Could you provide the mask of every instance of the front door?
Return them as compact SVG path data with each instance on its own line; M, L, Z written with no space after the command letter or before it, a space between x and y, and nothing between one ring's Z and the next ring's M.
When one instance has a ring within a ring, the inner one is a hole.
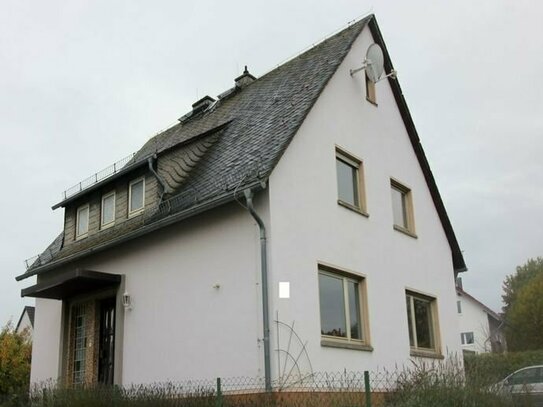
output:
M99 353L98 382L104 384L113 384L114 362L115 330L115 298L111 298L100 302L100 332Z

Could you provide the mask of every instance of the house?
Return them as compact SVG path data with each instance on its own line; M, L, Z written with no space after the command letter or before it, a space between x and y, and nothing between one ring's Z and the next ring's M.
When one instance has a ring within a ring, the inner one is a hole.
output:
M504 321L502 317L471 295L464 291L460 277L457 280L457 310L460 322L460 333L462 348L464 354L475 353L489 353L487 352L501 353L507 350L504 328Z
M26 331L29 335L30 339L32 338L33 329L34 325L34 321L35 307L31 306L25 306L16 326L15 331L20 334Z
M149 140L137 153L69 189L52 209L64 208L65 218L62 232L41 255L28 262L29 268L18 280L37 275L37 284L23 289L21 295L36 298L36 320L31 379L33 383L57 377L70 383L146 383L170 380L240 376L265 378L266 389L279 381L320 371L359 370L393 367L413 359L435 361L461 351L456 322L455 276L467 268L397 79L388 77L374 84L363 71L350 73L363 65L369 45L376 43L383 49L385 73L394 70L374 15L368 16L257 79L246 69L235 81L235 86L215 98L207 96L196 102L177 124Z

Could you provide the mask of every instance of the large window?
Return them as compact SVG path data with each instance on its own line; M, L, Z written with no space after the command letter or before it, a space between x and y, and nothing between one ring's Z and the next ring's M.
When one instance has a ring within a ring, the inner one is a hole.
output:
M129 185L129 216L133 216L142 212L144 207L145 181L143 177L138 179L131 181Z
M101 223L102 229L113 225L115 221L115 193L114 191L107 194L102 197L101 214Z
M328 267L319 266L319 294L320 306L321 334L323 338L333 339L348 342L363 344L368 342L367 323L367 319L364 313L364 280L358 277L349 275Z
M88 204L81 206L77 209L76 218L76 239L84 238L88 235L89 219L89 205Z
M393 224L395 229L414 236L415 234L412 195L411 190L398 182L394 180L391 180L391 194L393 218Z
M437 324L437 310L435 298L407 291L406 296L407 314L410 344L412 351L418 351L435 353L439 353L439 342Z
M338 195L338 203L349 208L362 213L366 213L363 177L362 161L338 148L336 150L336 164Z

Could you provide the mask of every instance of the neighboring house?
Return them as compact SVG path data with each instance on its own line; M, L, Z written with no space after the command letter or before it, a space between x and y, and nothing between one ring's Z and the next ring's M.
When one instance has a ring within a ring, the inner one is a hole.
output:
M31 306L25 306L17 324L15 330L17 333L21 333L27 330L31 339L32 337L34 325L34 321L35 307Z
M397 80L390 77L375 84L367 80L363 70L351 76L351 70L361 66L372 42L383 47L386 73L393 69L375 18L370 15L259 78L246 71L235 80L235 86L217 97L200 99L178 124L149 140L132 158L68 190L53 208L65 208L63 231L17 280L37 275L37 284L22 290L22 296L36 297L36 319L31 380L35 382L58 377L70 383L147 383L168 380L237 376L264 377L268 389L273 381L320 371L359 370L396 367L414 358L433 361L461 351L457 326L448 322L456 319L455 277L466 266Z
M463 353L482 353L491 352L500 353L506 351L506 344L503 321L502 317L493 311L478 300L463 290L461 282L457 282L457 311L459 315L460 323L460 336Z

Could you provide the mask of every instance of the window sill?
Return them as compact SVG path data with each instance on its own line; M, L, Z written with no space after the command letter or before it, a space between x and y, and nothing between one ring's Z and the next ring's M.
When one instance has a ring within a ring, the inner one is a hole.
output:
M107 224L103 225L102 224L100 230L104 230L112 227L116 224L115 223L114 221Z
M395 230L413 238L417 239L418 237L415 233L409 230L397 225L393 225L394 230Z
M426 350L411 349L410 354L411 356L416 357L422 357L426 358L439 359L443 360L444 356L441 354L430 350L426 351Z
M378 106L377 102L373 101L373 100L366 96L366 99L368 102L376 107L378 107Z
M144 210L144 208L137 210L132 212L128 214L128 217L129 219L143 214Z
M373 352L373 347L369 345L361 343L341 341L337 340L330 339L326 339L322 338L321 341L321 346L326 347L341 348L355 350L366 351Z
M86 233L79 236L76 236L75 241L79 241L84 239L88 237L88 233Z
M342 206L363 216L365 217L369 217L369 214L361 209L361 208L354 206L346 202L339 199L338 198L337 204L338 202L338 205Z

